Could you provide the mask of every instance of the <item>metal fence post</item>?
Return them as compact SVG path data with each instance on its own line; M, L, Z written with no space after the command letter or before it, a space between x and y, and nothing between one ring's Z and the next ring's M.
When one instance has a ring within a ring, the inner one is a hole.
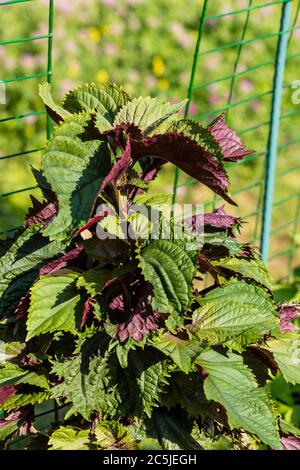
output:
M291 18L292 4L292 0L287 0L282 6L282 10L280 26L280 33L278 39L275 69L273 83L273 89L269 136L268 141L266 159L265 182L261 240L261 250L262 258L266 263L269 257L272 216L272 210L275 182L276 169L277 151L280 123L282 95L282 90L283 84L287 50L289 35Z
M51 85L52 77L52 56L53 34L54 12L54 0L49 0L49 29L48 34L49 32L48 45L48 55L47 76L47 80ZM48 114L47 115L47 139L50 139L52 129L51 120Z

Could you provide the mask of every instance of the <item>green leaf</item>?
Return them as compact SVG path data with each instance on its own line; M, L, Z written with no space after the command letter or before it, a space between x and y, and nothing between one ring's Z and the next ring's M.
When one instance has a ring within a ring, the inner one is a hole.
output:
M255 280L256 282L265 286L272 291L272 280L267 271L265 264L259 259L233 258L225 258L211 263L216 267L221 268L234 272L233 273L240 273L243 277Z
M202 345L199 341L189 340L184 340L169 333L164 334L153 338L151 343L155 348L159 350L167 356L171 358L176 365L184 372L188 373L192 369L194 361L198 356L203 349Z
M49 276L42 276L38 282L31 288L31 301L27 324L27 341L37 335L57 331L68 331L75 334L76 327L75 318L76 309L79 305L80 299L80 295L76 288L76 280L79 274L73 273Z
M108 157L106 144L98 140L90 141L84 141L79 136L83 134L88 120L88 116L78 115L68 119L56 129L54 136L47 146L42 157L42 171L57 196L59 207L58 214L43 232L52 239L62 240L69 236L73 229L86 222L90 215L98 192L107 170L107 161Z
M290 335L285 335L278 339L269 339L266 344L268 349L273 355L276 362L286 381L295 384L300 384L300 336L295 334L288 334Z
M87 350L80 355L64 362L56 362L53 367L52 372L57 375L62 382L53 389L53 397L58 400L64 399L72 405L65 419L73 415L81 414L87 421L93 411L99 411L103 417L108 415L113 416L118 413L119 404L120 402L118 394L115 389L116 379L117 357L111 357L109 352L102 352L99 350L91 354L91 351ZM98 347L103 344L104 339L101 334L97 334L95 337L86 342L82 349L87 348L87 344L94 343Z
M244 346L263 337L266 334L277 333L279 329L279 321L277 315L276 307L268 292L256 285L251 285L244 281L240 281L233 279L221 287L213 289L203 297L197 298L202 306L193 313L193 333L200 339L208 339L212 344L234 340L227 344L241 352Z
M202 147L210 153L215 156L220 160L218 161L223 161L223 156L222 149L209 130L193 120L183 119L176 122L172 123L168 131L175 131L193 139Z
M48 442L49 450L89 450L90 446L89 430L82 430L69 426L62 426L52 433Z
M24 394L16 394L12 396L7 400L4 402L0 404L0 410L3 411L9 411L15 408L29 405L40 404L45 401L49 399L49 393L45 391L41 391L43 392L39 392Z
M107 420L102 420L96 427L94 432L97 445L106 450L125 450L134 449L135 446L130 436L126 427L119 423L115 421Z
M151 241L148 246L139 253L140 267L146 280L150 282L154 288L154 296L152 302L153 309L158 310L162 313L169 313L170 315L167 321L167 326L173 333L178 326L182 325L182 319L180 315L189 307L191 300L192 281L194 276L195 270L194 264L188 255L181 247L174 243L166 240Z
M136 384L136 387L132 387L133 394L132 398L136 400L136 406L148 416L150 417L153 408L159 405L160 394L164 391L165 387L168 383L168 376L169 378L168 367L166 361L162 361L154 355L151 356L149 349L142 351L140 349L135 351L130 351L128 359L128 367L130 375L132 378L132 385Z
M186 420L175 417L171 411L160 409L153 412L148 434L151 438L156 437L164 450L201 450L201 446L191 437L190 432L186 427L187 423Z
M139 188L145 190L147 190L149 186L149 183L146 182L139 178L137 174L135 177L131 177L131 178L127 180L126 185L127 186L131 186Z
M48 390L49 388L49 382L45 376L37 373L25 370L12 363L6 363L0 367L0 386L10 385L27 384L32 385Z
M120 112L117 115L114 122L114 126L125 123L126 124L133 124L142 130L145 135L151 134L158 130L160 125L167 122L174 117L179 110L185 105L185 101L177 104L172 104L157 98L144 97L140 97L134 99L122 108Z
M295 436L300 437L300 429L295 426L292 424L286 421L282 418L281 417L279 423L281 431L285 434L290 434Z
M2 363L6 363L18 357L24 350L26 346L25 343L20 342L16 341L9 341L10 338L5 336L5 334L1 334L0 347L0 364Z
M4 441L5 440L18 429L18 419L14 419L16 420L7 421L7 423L1 425L0 430L0 441Z
M71 113L90 112L96 111L96 127L102 132L111 129L116 115L124 105L130 101L129 95L120 87L114 84L108 84L106 85L93 83L80 86L74 90L68 93L62 106Z
M261 440L272 448L280 450L281 446L277 428L277 424L265 390L263 388L259 388L254 376L246 366L242 363L242 358L238 355L230 353L226 356L212 350L207 352L201 353L196 362L209 374L204 383L204 390L207 398L221 404L227 410L228 422L231 429L237 429L242 428L249 432L258 436Z
M51 94L51 86L49 83L45 82L45 83L39 85L39 94L45 105L48 113L51 118L57 123L64 120L70 116L71 114L67 111L61 106L57 105L54 101Z
M229 237L226 233L204 233L204 241L206 248L210 249L209 253L211 258L213 258L217 248L227 249L229 256L240 256L244 248L243 244L234 238Z
M55 242L49 242L49 239L42 237L40 233L41 229L41 225L32 225L23 231L0 259L0 317L15 308L21 297L26 294L30 286L38 276L38 271L45 261L63 252L64 247L61 243Z
M179 406L185 410L190 417L200 417L204 421L208 419L217 421L217 422L222 423L222 413L216 403L207 400L203 390L203 377L198 374L200 373L190 373L188 374L180 372L176 372L172 374L172 379L166 393L162 396L161 405L166 406L166 408L171 409Z
M128 265L120 268L109 271L102 268L98 266L92 269L87 271L79 277L77 283L77 287L81 287L85 288L89 295L93 297L100 293L103 289L108 281L111 281L116 279L120 279L126 274L135 270L135 265Z
M163 207L162 206L166 205L170 206L172 203L172 195L170 194L160 194L154 193L156 194L144 194L136 196L134 200L134 204L141 205L149 206L155 208L162 211Z
M123 240L115 239L105 239L101 240L97 238L94 238L83 242L86 254L91 258L98 260L102 263L107 264L111 264L115 265L120 263L127 255L128 251L128 246Z

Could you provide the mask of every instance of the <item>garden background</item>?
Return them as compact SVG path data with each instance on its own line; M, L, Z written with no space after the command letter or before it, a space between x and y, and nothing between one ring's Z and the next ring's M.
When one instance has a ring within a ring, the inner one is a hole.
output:
M185 0L56 0L55 5L54 31L52 55L53 65L52 83L54 98L61 99L67 90L82 82L93 81L101 83L112 81L123 85L129 94L159 96L178 102L187 97L195 47L197 40L203 1ZM253 148L256 152L231 171L232 191L239 207L226 209L247 219L243 237L258 244L261 226L265 160L270 120L274 65L281 11L283 1L215 0L209 2L199 53L189 109L189 116L207 123L227 108L229 124L241 134L248 148ZM20 224L30 203L29 192L38 196L30 166L39 167L40 150L45 144L46 119L38 93L38 84L47 79L48 53L49 0L25 0L14 2L0 1L0 79L6 81L7 105L0 105L0 235ZM293 285L277 290L283 301L299 296L300 274L298 269L300 240L298 232L300 221L299 105L292 102L293 82L299 78L300 54L299 50L300 28L298 19L299 1L292 0L292 30L290 34L284 84L270 252L270 269L275 279L282 281L293 281ZM212 198L211 193L180 173L176 200L195 203L206 198L208 210L222 204ZM290 387L280 378L274 390L282 404L282 412L295 424L300 425L299 390ZM174 170L166 165L164 172L164 188L172 192L174 183ZM37 38L33 41L15 42L13 38Z

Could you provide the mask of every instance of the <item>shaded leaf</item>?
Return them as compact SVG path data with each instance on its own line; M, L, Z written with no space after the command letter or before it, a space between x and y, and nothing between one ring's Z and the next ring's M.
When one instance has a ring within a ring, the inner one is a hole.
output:
M131 438L129 433L128 428L119 423L115 421L109 420L102 420L96 427L94 432L97 445L103 449L110 450L125 450L134 449L135 445Z
M171 331L175 331L177 326L181 325L182 321L180 315L189 307L191 300L191 285L195 271L194 265L191 259L185 251L179 246L172 242L165 240L152 241L139 255L140 265L145 279L153 285L154 291L154 295L152 301L152 306L155 312L157 310L162 313L169 313L170 316L167 322L168 327Z
M80 301L80 296L76 288L76 280L79 274L73 273L61 275L43 276L31 289L31 301L27 324L27 341L37 335L55 331L66 331L75 332L76 308Z
M31 371L23 369L16 365L12 363L6 363L0 367L0 386L16 385L21 384L27 384L39 387L45 389L49 389L49 384L47 379L44 375Z
M14 309L17 305L21 297L26 294L30 286L38 276L39 268L46 260L50 259L63 251L64 247L61 243L55 242L49 242L49 239L41 236L40 231L42 226L36 225L32 225L23 231L0 259L0 316Z
M99 131L102 132L111 129L116 115L124 105L130 101L129 95L120 87L114 84L97 84L93 83L79 86L78 88L69 92L66 96L63 103L63 107L71 113L90 112L96 111L96 117L95 124Z
M63 121L70 116L70 113L63 108L63 107L56 104L53 99L51 93L51 86L49 83L45 82L45 83L39 85L39 94L45 105L47 112L51 118L54 122L58 123Z
M175 417L173 412L163 409L153 411L151 426L150 424L147 437L156 437L164 450L201 450L201 446L193 439L190 433L190 429L188 429L186 420Z
M3 385L5 386L0 386L0 404L4 403L5 402L10 398L16 394L16 387L12 385Z
M54 260L40 268L39 272L40 276L48 274L53 274L57 271L68 266L69 262L74 260L79 257L79 256L82 252L84 249L83 245L79 245L64 255L59 258Z
M233 274L237 273L242 275L245 278L254 279L257 283L261 284L271 290L272 290L272 280L268 272L264 263L259 259L237 258L225 258L211 263L217 268L227 270Z
M189 175L205 185L217 194L224 198L228 203L235 204L228 194L228 177L221 162L190 138L175 132L169 132L169 133L157 135L137 141L131 140L131 154L134 161L138 160L142 157L149 156L154 156L174 164Z
M42 170L44 176L50 184L58 199L58 214L48 226L44 233L54 239L62 240L71 234L72 230L82 223L86 222L90 216L96 197L106 172L108 155L106 144L98 140L90 141L84 141L79 137L84 131L88 117L81 115L70 118L57 128L52 139L48 144L42 156Z
M43 201L42 203L37 200L34 196L30 195L33 207L29 209L25 217L24 226L27 227L35 224L42 223L46 228L53 219L57 213L57 209L55 204L52 202Z
M123 277L127 274L135 270L135 265L128 265L126 266L111 270L104 269L100 266L88 270L80 276L78 278L77 282L77 286L85 288L88 293L91 297L95 297L98 294L108 285L113 281L117 279L121 279Z
M186 373L187 373L192 369L194 361L203 349L202 344L198 341L188 340L184 340L169 333L162 334L158 337L154 337L151 343L155 348L159 350L167 356L170 357L179 368Z
M291 335L276 339L270 339L266 342L269 351L273 354L275 360L286 381L295 384L300 384L300 337L297 335Z
M242 359L239 355L228 353L226 357L213 350L201 353L197 361L204 369L209 374L204 383L204 389L206 396L209 400L213 400L224 406L227 412L228 422L231 429L243 428L248 432L255 434L264 442L274 449L281 449L277 425L273 412L266 393L263 388L259 388L254 376L247 367L243 364Z
M12 409L29 405L39 404L42 403L48 399L49 399L49 393L44 391L42 392L37 392L25 394L16 394L10 397L10 398L0 405L0 410L5 411L13 410Z

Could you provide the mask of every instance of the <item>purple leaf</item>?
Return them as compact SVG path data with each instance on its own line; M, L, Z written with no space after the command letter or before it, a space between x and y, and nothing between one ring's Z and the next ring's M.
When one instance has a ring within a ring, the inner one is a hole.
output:
M123 294L121 294L117 296L109 303L109 309L113 310L114 311L124 312L125 305L124 302Z
M282 333L286 333L296 331L298 330L298 327L292 323L292 320L296 318L300 317L300 305L292 304L283 304L279 306L279 307L280 329Z
M119 325L117 333L117 336L121 342L123 342L130 337L137 341L140 341L152 331L157 330L157 322L156 324L157 317L153 314L147 314L143 312L136 310L127 321Z
M198 266L199 271L203 274L210 273L217 284L218 282L218 272L216 268L211 264L207 257L203 254L199 253L197 256Z
M229 128L225 122L224 113L212 124L208 128L214 138L218 143L221 148L224 157L224 161L233 162L240 160L246 156L251 154L254 152L251 150L247 150L237 135L233 130Z
M127 139L130 138L136 140L140 140L144 137L140 129L136 126L132 124L127 124L123 123L125 124L120 124L115 127L114 129L107 132L105 134L111 137L117 144L119 146L124 149L125 148L127 143Z
M230 203L236 205L228 195L228 178L223 166L213 155L200 146L197 142L182 134L174 132L143 138L136 128L132 125L131 129L127 128L125 132L128 132L126 146L122 156L113 167L103 182L101 187L102 191L111 182L115 183L119 178L123 172L127 170L132 158L135 162L145 157L151 158L151 162L150 166L143 170L144 178L150 178L155 175L154 170L158 170L164 161L173 163L189 175L207 186ZM113 130L117 143L122 147L124 143L120 136L123 129Z
M204 226L208 226L219 229L230 229L234 226L235 226L239 227L241 223L241 219L237 217L232 216L225 213L224 206L218 208L212 213L210 213L204 214Z
M80 245L75 248L66 254L57 259L50 262L44 266L40 269L39 274L42 275L52 274L61 269L67 266L68 266L69 262L77 258L84 249L84 245Z
M284 437L281 438L281 442L282 444L283 450L288 450L292 451L296 450L300 450L300 437L296 437L291 435L290 436Z
M41 222L47 227L48 225L57 214L57 210L56 205L52 202L47 202L45 201L41 203L35 197L31 195L31 198L33 207L29 209L24 222L24 226L27 227L31 225L36 224Z
M21 320L27 317L27 315L30 305L30 294L28 291L27 294L25 296L21 297L19 302L14 312L15 315L18 320Z
M11 423L15 421L16 423L19 419L21 414L21 411L17 411L10 414L5 418L4 419L0 419L0 428L2 428Z
M105 178L101 186L101 190L105 189L110 182L115 183L123 172L126 171L131 161L131 142L128 138L128 141L124 152L122 156L112 168L108 175Z
M146 183L150 182L154 180L158 172L160 167L156 167L158 168L150 169L149 169L141 175L141 177ZM160 159L155 159L158 160Z
M228 195L228 178L222 164L214 158L214 156L208 152L193 140L181 134L174 132L153 136L137 141L131 141L131 157L136 161L145 156L155 156L174 164L189 175L207 186L230 203L236 205Z
M11 396L15 395L17 390L15 386L11 385L6 385L8 386L0 386L0 404L4 402L10 398Z
M94 216L88 220L86 224L79 229L76 233L75 236L77 236L86 230L88 230L93 227L110 213L109 212L108 210L103 210L102 212Z
M137 341L140 341L152 331L157 330L157 322L159 318L159 312L153 312L150 302L149 297L153 290L152 286L149 284L144 286L142 294L136 298L134 307L132 307L130 317L124 322L118 325L117 336L121 342L123 342L130 337ZM121 294L120 296L116 297L110 305L110 307L124 314L125 312L123 295Z
M92 304L93 306L92 298L89 298L85 303L83 315L80 326L80 329L82 329L86 323L90 314L92 310Z

